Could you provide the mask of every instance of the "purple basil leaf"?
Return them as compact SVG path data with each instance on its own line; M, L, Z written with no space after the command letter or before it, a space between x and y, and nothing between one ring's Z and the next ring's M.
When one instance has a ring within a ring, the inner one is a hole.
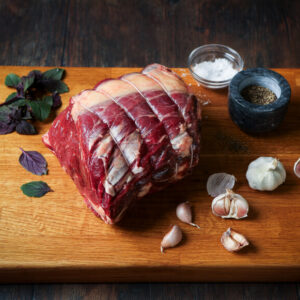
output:
M23 120L27 120L32 119L32 115L30 110L30 106L26 104L26 105L21 108L23 109L22 118Z
M24 98L25 96L24 85L22 81L17 85L16 90L17 88L17 96L21 98Z
M8 123L2 122L0 120L0 135L3 135L8 134L14 131L16 127L16 124L15 123L11 123L7 124Z
M0 109L0 122L2 122L8 124L12 121L11 113L12 114L14 114L16 110L16 108L13 108L9 106L1 106Z
M14 106L10 105L12 106L8 106L8 107L10 111L8 115L9 119L11 123L13 122L17 124L17 122L21 120L22 118L23 113L23 109L22 107L18 107Z
M55 92L52 94L53 102L52 108L55 109L59 108L62 104L61 97L59 94L60 93Z
M10 133L14 131L17 125L20 121L22 118L22 114L23 114L21 106L20 108L14 106L10 106L6 105L7 106L1 106L0 109L0 133L1 135Z
M50 187L45 182L41 181L33 181L22 185L21 188L22 192L27 196L32 197L41 197L45 195L47 193L52 191Z
M22 117L22 109L14 106L4 105L5 106L0 106L0 122L2 122L8 125L8 124L12 123L16 123L16 121L19 121Z
M47 169L47 163L45 159L39 152L35 151L26 151L21 148L22 153L19 158L19 161L22 166L27 170L32 173L36 175L42 175L47 174L48 170Z
M34 77L35 80L38 81L42 79L42 73L38 70L31 70L33 71L29 72L28 77Z
M30 123L25 120L21 120L18 124L17 122L16 129L17 133L25 135L32 135L37 134L37 131L35 127Z

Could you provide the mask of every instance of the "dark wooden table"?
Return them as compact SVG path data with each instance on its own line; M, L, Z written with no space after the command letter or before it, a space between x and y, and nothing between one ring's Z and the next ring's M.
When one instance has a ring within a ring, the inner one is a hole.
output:
M171 67L185 67L189 52L197 46L208 43L226 44L237 50L245 60L246 67L262 66L267 67L300 67L300 45L299 40L300 24L299 20L300 8L300 0L289 1L221 0L163 0L138 0L134 1L116 0L76 0L27 0L1 0L0 5L0 65L99 66L139 67L156 61ZM0 286L0 299L189 299L300 299L300 285L296 283L266 284L228 284L224 283L174 284L117 284L58 284L4 285Z

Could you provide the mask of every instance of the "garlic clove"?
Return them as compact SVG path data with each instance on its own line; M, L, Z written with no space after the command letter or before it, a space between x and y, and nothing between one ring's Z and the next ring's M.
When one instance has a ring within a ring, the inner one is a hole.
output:
M176 209L176 214L179 220L180 220L183 222L193 226L199 229L200 227L200 226L192 222L192 215L191 206L189 202L184 202L180 204L179 204Z
M230 228L228 228L226 232L223 233L221 238L221 242L225 249L229 251L229 252L233 252L238 251L243 248L249 245L249 243L245 237L241 234L235 231Z
M236 181L236 178L232 175L225 173L216 173L211 175L210 175L207 181L207 186L206 184L208 194L213 197L215 197L221 194L225 193L226 189L233 189L234 186Z
M235 193L231 190L227 189L225 193L218 196L213 199L212 204L212 213L217 216L224 218L232 218L239 219L247 217L249 206L247 200L240 195Z
M297 177L300 178L300 158L295 162L294 167L294 172Z
M178 244L179 244L182 239L182 232L179 226L175 225L173 225L163 238L161 242L161 247L160 247L162 254L164 251L164 249L174 247Z

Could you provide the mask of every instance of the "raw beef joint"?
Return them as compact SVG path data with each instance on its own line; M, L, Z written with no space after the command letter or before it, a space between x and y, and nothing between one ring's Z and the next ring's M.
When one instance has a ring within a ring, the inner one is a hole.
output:
M201 110L196 97L189 93L186 85L178 75L169 69L159 64L148 65L141 73L133 73L127 74L117 79L106 79L97 84L94 89L86 90L71 98L68 106L55 120L50 129L43 137L43 142L57 157L62 167L71 177L91 210L107 223L112 224L118 222L131 203L151 192L157 191L176 181L185 177L198 162L200 139L200 124Z

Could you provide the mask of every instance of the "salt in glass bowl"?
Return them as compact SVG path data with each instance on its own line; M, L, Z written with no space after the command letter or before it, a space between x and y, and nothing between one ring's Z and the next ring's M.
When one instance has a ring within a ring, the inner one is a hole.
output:
M231 62L233 68L238 72L242 70L244 66L244 62L240 55L233 49L227 46L218 44L208 44L199 47L193 50L190 54L188 58L188 67L194 79L202 85L208 88L213 89L218 89L223 88L228 86L230 82L234 75L232 77L222 81L214 81L206 79L200 76L194 72L193 68L195 65L205 61L209 61L213 62L218 58L224 58Z

